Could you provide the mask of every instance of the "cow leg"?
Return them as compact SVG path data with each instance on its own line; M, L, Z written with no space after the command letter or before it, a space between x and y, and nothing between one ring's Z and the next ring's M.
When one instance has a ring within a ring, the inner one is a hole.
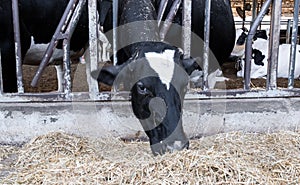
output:
M1 51L2 70L3 86L3 92L9 93L16 92L17 92L17 85L16 70L16 66L14 53L14 49L13 48L9 48L11 49Z
M64 89L63 84L64 76L63 65L61 64L59 65L55 65L56 70L57 74L58 88L57 92L58 91L59 92L63 92Z

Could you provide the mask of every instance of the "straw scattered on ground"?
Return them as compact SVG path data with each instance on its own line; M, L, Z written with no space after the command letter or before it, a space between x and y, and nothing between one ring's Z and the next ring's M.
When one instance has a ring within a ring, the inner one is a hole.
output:
M206 137L191 141L191 149L155 157L151 153L147 142L124 142L119 139L109 139L93 140L62 133L52 133L35 138L21 148L4 146L0 146L0 175L7 167L3 162L13 154L17 155L13 164L13 169L8 170L9 174L0 177L0 184L300 184L300 132L283 131L275 133L260 134L236 132Z

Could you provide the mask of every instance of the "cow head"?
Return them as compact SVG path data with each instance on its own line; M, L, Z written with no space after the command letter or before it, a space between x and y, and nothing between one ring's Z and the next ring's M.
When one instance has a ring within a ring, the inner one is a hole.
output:
M102 68L101 71L96 73L97 80L110 85L123 83L125 87L130 87L132 108L135 115L139 120L145 132L149 138L152 152L156 155L165 153L166 151L181 150L189 147L189 142L183 130L182 123L182 112L183 100L186 92L189 76L192 71L200 68L195 59L183 59L183 55L178 48L159 42L150 43L137 50L136 54L123 64L118 66L110 66ZM91 75L95 76L95 73Z

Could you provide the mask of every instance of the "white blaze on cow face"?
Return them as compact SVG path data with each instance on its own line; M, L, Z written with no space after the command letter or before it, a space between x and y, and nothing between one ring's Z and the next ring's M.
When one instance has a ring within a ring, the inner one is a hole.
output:
M166 86L169 91L171 81L173 76L175 66L174 61L175 50L166 50L162 53L151 52L145 53L145 56L150 65L150 66L158 75L162 83L166 85Z

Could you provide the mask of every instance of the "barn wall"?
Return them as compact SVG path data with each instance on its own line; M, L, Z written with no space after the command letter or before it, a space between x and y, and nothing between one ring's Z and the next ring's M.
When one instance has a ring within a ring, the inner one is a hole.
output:
M282 0L282 16L292 16L294 11L294 0ZM243 8L243 0L231 0L231 4L234 16L238 16L237 11L236 13L236 8L239 7ZM252 12L253 11L247 11L246 14L247 16L251 16ZM246 0L246 3L250 3L252 5L253 0ZM261 1L261 0L256 1L258 2L258 3L260 7ZM264 3L265 0L263 0Z
M132 138L145 136L139 123L132 113L129 101L115 101L113 102L57 102L13 103L0 103L0 143L9 144L20 144L36 136L48 133L54 131L62 131L76 134L88 137L115 137ZM300 125L300 98L264 98L256 99L252 98L230 99L220 98L222 99L206 99L201 101L194 99L186 100L184 106L184 113L183 115L184 127L189 137L194 137L232 131L259 132L267 132L277 130L296 130Z

